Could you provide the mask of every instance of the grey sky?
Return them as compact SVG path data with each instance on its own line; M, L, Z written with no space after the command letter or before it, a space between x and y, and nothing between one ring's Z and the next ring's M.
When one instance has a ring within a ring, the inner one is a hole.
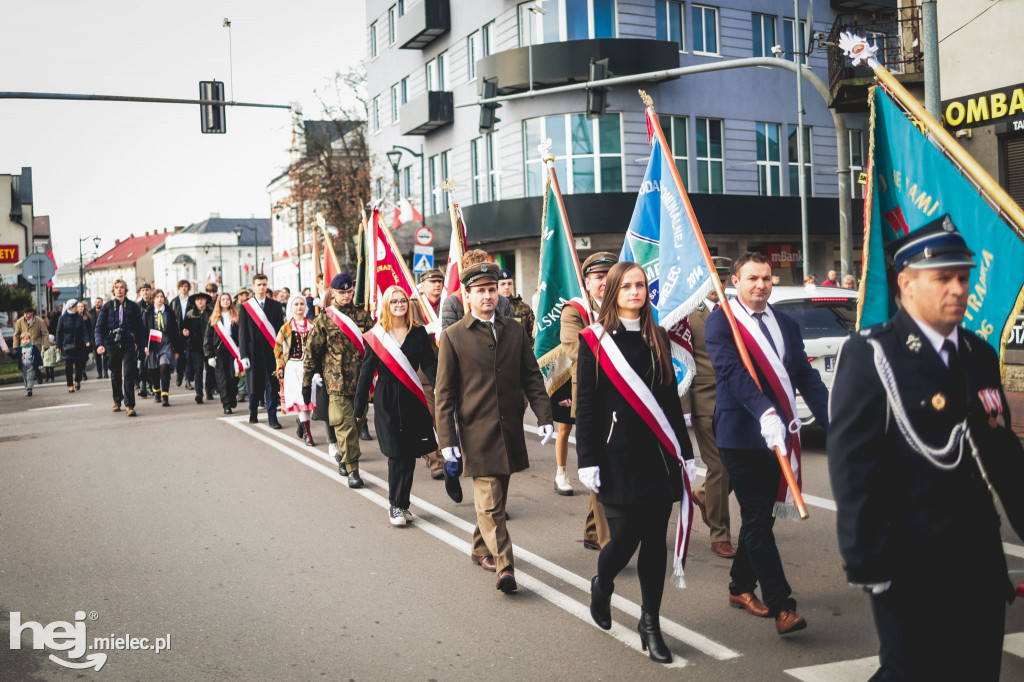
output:
M301 102L307 118L319 118L321 109L313 90L322 89L337 71L359 62L366 55L363 0L215 1L178 0L168 3L62 0L3 4L4 38L0 43L0 90L189 98L198 98L199 80L222 79L230 99L227 16L232 24L235 101L280 103ZM23 166L32 166L36 215L50 215L54 240L65 262L77 258L78 236L101 235L104 251L119 237L201 221L215 211L226 217L269 216L266 184L286 166L291 134L288 110L228 107L226 135L201 135L199 106L126 103L0 100L0 172L17 174Z

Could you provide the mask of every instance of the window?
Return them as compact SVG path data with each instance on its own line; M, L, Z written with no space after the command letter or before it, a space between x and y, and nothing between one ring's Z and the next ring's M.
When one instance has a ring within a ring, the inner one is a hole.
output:
M492 21L485 25L483 27L481 31L481 56L484 57L489 56L492 52L494 48L494 42L493 44L495 22Z
M718 8L696 5L691 6L693 38L693 49L695 53L718 54Z
M799 165L798 161L797 126L790 124L788 130L789 195L794 196L799 196ZM812 157L811 141L812 137L812 127L804 125L803 130L803 153L804 175L805 196L812 197Z
M432 59L427 62L425 66L425 71L426 91L438 91L437 82L437 59Z
M372 102L372 106L373 128L374 132L379 132L381 129L380 102L380 96L375 96Z
M390 93L391 115L391 123L399 123L399 114L400 98L399 91L400 85L396 84L391 87Z
M371 23L369 31L369 48L370 58L373 59L378 56L377 41L377 21Z
M405 0L398 0L397 7L398 15L399 17L404 16L405 12Z
M861 130L849 130L850 162L849 160L850 170L851 194L852 198L863 198L864 186L859 183L859 176L864 170L863 133Z
M375 182L375 195L378 199L383 198L383 184L381 179L377 179Z
M474 203L487 202L487 162L485 146L483 138L479 137L471 141L470 146L471 176L472 174L472 197Z
M697 192L704 193L720 194L724 192L723 142L722 121L714 119L696 118L696 156L698 177Z
M688 145L687 134L687 117L659 116L659 121L671 150L671 153L683 184L685 188L689 188L687 154Z
M616 25L615 0L550 0L544 5L545 14L530 10L538 5L532 1L519 4L519 45L523 46L571 40L617 37Z
M388 10L388 45L394 44L396 40L396 6L391 6Z
M751 21L752 28L753 48L752 53L754 57L769 57L773 56L772 47L776 45L775 20L775 16L753 13Z
M496 139L496 133L490 133L486 135L487 157L489 180L490 197L492 201L499 201L501 198L500 183L500 165L498 161L498 155Z
M806 32L806 21L799 21L799 34L796 40L794 40L794 21L788 18L783 20L783 48L785 52L785 58L791 61L799 58L799 63L806 64L806 58L804 54L806 52L805 38ZM794 45L799 46L794 49ZM799 55L795 54L797 52L801 53Z
M437 78L438 90L443 91L448 90L450 83L449 73L448 69L449 65L449 61L447 51L440 53L437 57Z
M408 101L408 77L404 77L400 82L400 93L399 91L400 104L406 104Z
M477 31L468 35L466 44L467 48L467 77L468 81L472 81L476 79L476 63L479 58L479 51L480 33Z
M763 196L780 196L781 192L779 132L779 125L770 123L756 123L756 133L758 180L758 193Z
M428 159L429 179L429 183L431 198L430 215L442 212L442 201L440 196L443 191L440 186L443 179L440 175L440 160L439 155L433 155Z
M683 2L676 0L657 0L655 4L656 18L656 40L672 41L678 44L678 48L681 52L685 49L684 38L684 12Z
M412 188L412 166L410 165L401 169L401 185L404 191L401 195L408 199L412 197L413 193Z
M552 140L551 152L555 157L555 166L563 193L583 193L622 192L623 182L621 124L619 114L606 114L595 120L587 120L585 114L569 114L524 120L525 161L527 196L539 196L543 193L545 169L536 150L540 141L547 138Z

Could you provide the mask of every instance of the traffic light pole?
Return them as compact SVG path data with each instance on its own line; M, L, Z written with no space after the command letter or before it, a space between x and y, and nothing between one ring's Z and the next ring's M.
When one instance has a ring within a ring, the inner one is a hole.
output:
M265 108L292 109L293 105L242 102L202 99L163 98L109 95L29 92L6 92L0 92L0 99L66 100L85 101L101 101L199 105L208 106L232 106Z

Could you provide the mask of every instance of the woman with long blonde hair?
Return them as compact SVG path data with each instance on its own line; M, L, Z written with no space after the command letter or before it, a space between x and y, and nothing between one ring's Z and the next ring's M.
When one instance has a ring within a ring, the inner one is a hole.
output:
M378 376L373 400L376 432L381 450L388 458L389 501L389 520L392 525L403 526L414 519L409 510L410 498L416 459L436 450L436 435L417 372L421 368L433 385L436 378L437 363L432 337L410 312L412 302L402 287L391 286L382 295L379 305L380 321L366 334L366 353L357 384L354 400L354 412L361 422L365 417L369 392L374 375Z
M203 346L204 355L209 366L215 371L216 383L224 414L231 414L237 405L238 383L236 378L239 367L231 346L238 350L238 312L229 293L223 292L217 296L207 328Z

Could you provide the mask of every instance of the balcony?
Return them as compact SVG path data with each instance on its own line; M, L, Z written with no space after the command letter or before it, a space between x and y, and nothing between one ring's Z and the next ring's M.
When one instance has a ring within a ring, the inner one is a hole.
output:
M864 37L873 45L878 47L877 58L908 89L915 90L923 86L923 53L921 49L921 8L917 5L900 9L877 8L870 12L838 15L828 38L828 60L831 107L841 113L868 112L867 88L875 83L871 68L865 65L853 67L837 45L842 32L849 31Z
M400 111L400 129L402 135L425 135L438 128L452 123L454 119L453 93L449 91L428 91L401 106Z
M532 50L533 85L535 89L588 81L590 61L608 58L610 75L623 76L679 67L678 45L674 42L643 39L593 39L558 42L515 48L490 55L477 62L478 88L482 94L484 80L496 79L500 95L528 90L530 86L530 51Z
M404 14L397 20L396 35L396 41L400 49L420 50L432 42L436 38L450 30L450 13L448 0L421 0L407 7Z

